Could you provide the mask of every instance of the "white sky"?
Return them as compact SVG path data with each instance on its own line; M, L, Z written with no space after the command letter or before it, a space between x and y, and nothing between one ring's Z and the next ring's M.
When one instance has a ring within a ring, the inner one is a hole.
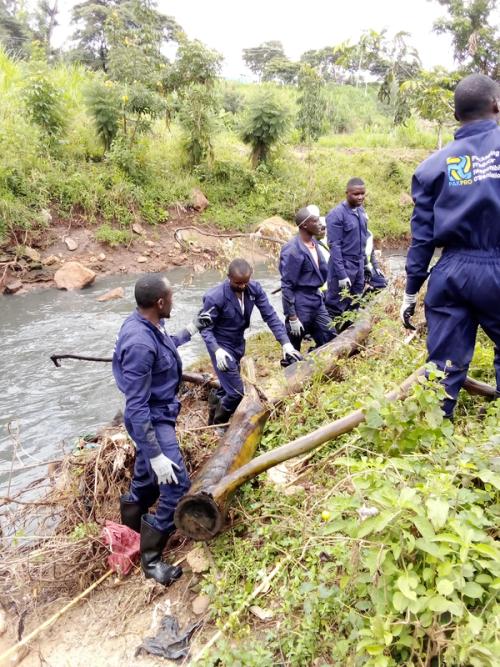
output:
M424 67L429 68L439 64L449 68L453 67L451 42L448 36L437 35L431 31L435 19L445 14L445 10L437 1L425 0L353 0L349 2L336 0L211 0L159 0L158 6L161 11L174 17L186 32L189 38L197 38L209 46L218 50L224 56L223 75L229 78L246 79L251 77L240 56L243 48L256 46L265 41L276 40L282 41L286 54L295 61L306 50L337 44L349 40L356 42L363 30L371 28L379 31L386 28L391 35L401 30L411 33L410 41L418 50ZM60 25L55 36L58 44L65 42L71 33L69 19L74 0L61 0Z

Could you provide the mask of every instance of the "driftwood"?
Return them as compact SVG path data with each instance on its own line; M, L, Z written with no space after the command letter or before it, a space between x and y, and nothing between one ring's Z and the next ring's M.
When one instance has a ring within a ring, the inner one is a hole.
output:
M246 370L245 395L234 415L227 431L220 444L203 467L194 481L188 494L181 499L177 506L174 518L177 528L193 539L206 540L217 534L222 528L227 508L227 502L232 491L215 499L211 497L211 490L227 475L240 468L251 460L260 442L265 424L270 414L272 407L277 405L287 396L301 390L306 382L316 374L328 376L336 369L338 359L353 354L368 335L372 326L372 318L367 310L355 324L330 342L308 355L306 360L287 367L277 382L267 393L267 401L261 400L253 384L252 373Z
M182 373L182 381L193 384L213 388L220 388L220 383L210 374L206 373L186 372L188 371ZM50 359L51 359L57 368L61 367L60 360L63 359L73 359L87 361L111 363L112 361L112 357L97 357L72 354L59 354L57 355L51 355Z

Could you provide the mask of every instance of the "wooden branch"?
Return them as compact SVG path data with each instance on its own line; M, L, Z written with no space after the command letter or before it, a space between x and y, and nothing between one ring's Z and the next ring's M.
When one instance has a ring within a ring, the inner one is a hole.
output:
M63 615L67 611L77 604L82 599L87 596L90 592L96 588L114 572L110 569L96 581L49 618L22 639L0 655L0 664L9 657L12 658L19 649L25 646L43 631L51 625Z
M245 394L232 419L229 427L221 442L195 479L189 493L183 497L177 506L174 519L177 526L187 535L196 539L207 540L219 532L223 526L225 511L205 494L204 489L212 486L225 476L251 459L261 439L264 425L269 415L269 410L261 401L255 386L255 368L252 360L244 357L241 363L242 374L245 390ZM199 507L198 496L203 494L204 502ZM220 498L222 506L225 499Z
M360 344L368 335L372 326L372 317L367 311L353 326L325 345L311 353L304 362L296 363L286 368L284 374L280 374L271 388L266 391L267 401L261 400L255 388L254 371L247 368L248 360L242 359L243 372L247 377L245 384L245 395L232 418L228 429L220 444L195 478L189 492L178 503L174 517L175 525L190 538L197 540L206 540L216 535L222 528L227 510L228 501L233 489L228 486L228 492L212 498L211 489L217 486L221 480L251 460L261 440L264 426L270 414L271 406L279 406L285 397L302 389L306 383L316 375L327 376L333 372L340 357L347 357L358 349Z

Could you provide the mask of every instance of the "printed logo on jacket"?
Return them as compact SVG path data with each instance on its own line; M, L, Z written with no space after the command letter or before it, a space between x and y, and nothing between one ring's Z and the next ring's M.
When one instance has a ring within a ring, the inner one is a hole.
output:
M496 179L500 179L500 150L492 150L488 154L481 156L473 155L451 156L447 158L448 181L450 186L454 187L459 186L464 186L490 178Z

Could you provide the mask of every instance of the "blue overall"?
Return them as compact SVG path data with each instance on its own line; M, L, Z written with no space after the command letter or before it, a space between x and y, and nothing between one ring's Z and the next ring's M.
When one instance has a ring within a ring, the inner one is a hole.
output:
M174 529L173 516L177 503L190 487L189 477L176 439L175 424L181 406L177 394L182 374L182 364L176 348L191 339L190 335L185 329L177 336L169 336L163 329L163 320L161 331L136 311L123 322L118 336L113 356L113 372L118 388L124 393L126 402L124 416L124 421L127 431L136 445L136 459L128 500L141 504L145 512L160 498L152 524L160 532L170 532ZM158 484L156 476L150 465L150 459L162 453L178 465L179 469L176 473L179 484Z
M328 268L328 287L326 297L326 306L332 318L341 315L344 311L356 308L359 304L348 297L342 299L339 281L347 277L351 280L350 296L362 295L364 286L364 270L366 242L368 237L367 224L367 217L363 207L352 209L346 200L327 213L326 219L328 244L330 248L330 258Z
M496 390L500 390L500 129L494 120L482 120L464 124L455 134L455 140L423 162L416 170L412 183L412 192L415 205L411 221L412 241L407 258L406 269L407 275L406 292L416 294L429 274L428 268L435 248L443 248L442 257L431 271L425 302L425 310L428 327L427 347L429 360L446 372L445 385L449 397L444 404L445 413L451 417L459 391L463 384L473 353L479 324L494 343L495 349Z
M331 324L331 319L324 305L324 299L321 289L325 282L328 272L328 266L316 240L313 239L318 254L318 265L311 254L298 235L283 246L280 256L279 269L281 276L282 299L287 331L291 341L296 349L300 350L302 338L309 333L318 347L330 341L336 333ZM304 334L299 337L294 336L290 330L289 318L295 314L304 326Z
M244 391L242 380L240 374L240 362L245 352L244 332L250 325L251 313L256 306L278 342L282 345L289 342L285 327L272 306L259 282L251 280L243 293L243 312L238 297L230 287L229 280L226 280L208 291L203 298L203 310L210 312L213 324L201 332L211 359L214 369L221 384L221 388L218 393L223 408L229 412L234 412L243 397ZM228 363L229 369L221 372L217 367L215 352L220 346L232 356L233 360Z

